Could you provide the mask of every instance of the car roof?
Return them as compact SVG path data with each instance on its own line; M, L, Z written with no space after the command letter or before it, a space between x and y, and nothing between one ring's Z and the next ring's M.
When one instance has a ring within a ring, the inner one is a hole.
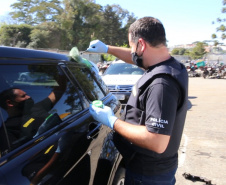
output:
M10 47L0 46L0 58L8 58L25 59L23 58L30 59L43 59L56 60L60 60L69 61L69 59L67 55L63 55L63 54L49 52L37 50L31 49L22 48Z

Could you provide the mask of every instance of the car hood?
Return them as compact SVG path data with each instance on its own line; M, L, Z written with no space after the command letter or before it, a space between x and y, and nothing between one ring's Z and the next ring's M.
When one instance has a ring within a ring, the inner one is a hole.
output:
M104 81L106 85L133 85L140 79L142 75L106 75L102 76L102 78Z

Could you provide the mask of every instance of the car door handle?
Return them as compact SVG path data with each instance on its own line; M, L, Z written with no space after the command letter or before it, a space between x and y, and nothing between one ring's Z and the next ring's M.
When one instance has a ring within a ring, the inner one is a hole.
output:
M90 127L91 129L87 135L87 139L92 139L90 138L94 139L95 137L95 135L96 137L99 132L102 126L102 123L90 123Z

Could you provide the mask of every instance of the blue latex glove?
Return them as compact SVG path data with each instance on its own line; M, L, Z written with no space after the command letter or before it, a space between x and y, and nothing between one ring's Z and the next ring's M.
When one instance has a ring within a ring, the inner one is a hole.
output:
M100 53L107 53L108 49L108 46L99 40L95 40L90 42L89 48L87 48L88 53L89 52Z
M117 119L118 119L114 114L111 108L107 106L105 106L102 108L95 107L94 105L90 104L89 111L91 115L92 115L95 120L111 128L112 129L114 128L114 124Z

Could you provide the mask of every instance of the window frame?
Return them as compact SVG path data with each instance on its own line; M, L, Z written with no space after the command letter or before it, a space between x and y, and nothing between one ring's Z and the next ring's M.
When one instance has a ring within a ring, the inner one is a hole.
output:
M13 65L11 66L18 65L40 65L44 66L44 65L48 66L51 65L56 67L59 72L59 73L63 73L70 82L78 95L79 99L81 103L81 107L82 107L81 111L75 113L70 116L64 120L58 125L55 126L41 134L34 138L24 143L17 147L12 149L11 145L9 141L9 137L5 126L5 122L3 117L1 107L0 112L0 118L4 132L7 141L8 149L5 150L5 154L1 155L3 151L0 151L0 159L9 156L14 155L18 156L21 152L23 153L27 150L31 148L44 140L52 135L52 134L57 132L61 130L69 125L74 122L83 115L86 108L84 107L83 102L84 101L80 92L78 88L79 86L76 82L76 85L73 80L71 78L66 72L65 67L64 69L65 63L61 61L53 62L52 60L51 62L43 60L38 62L32 60L29 62L26 60L24 63L23 60L20 60L20 63L16 63L17 59L14 59L13 58L10 63L1 63L1 65ZM84 92L82 89L81 90Z

